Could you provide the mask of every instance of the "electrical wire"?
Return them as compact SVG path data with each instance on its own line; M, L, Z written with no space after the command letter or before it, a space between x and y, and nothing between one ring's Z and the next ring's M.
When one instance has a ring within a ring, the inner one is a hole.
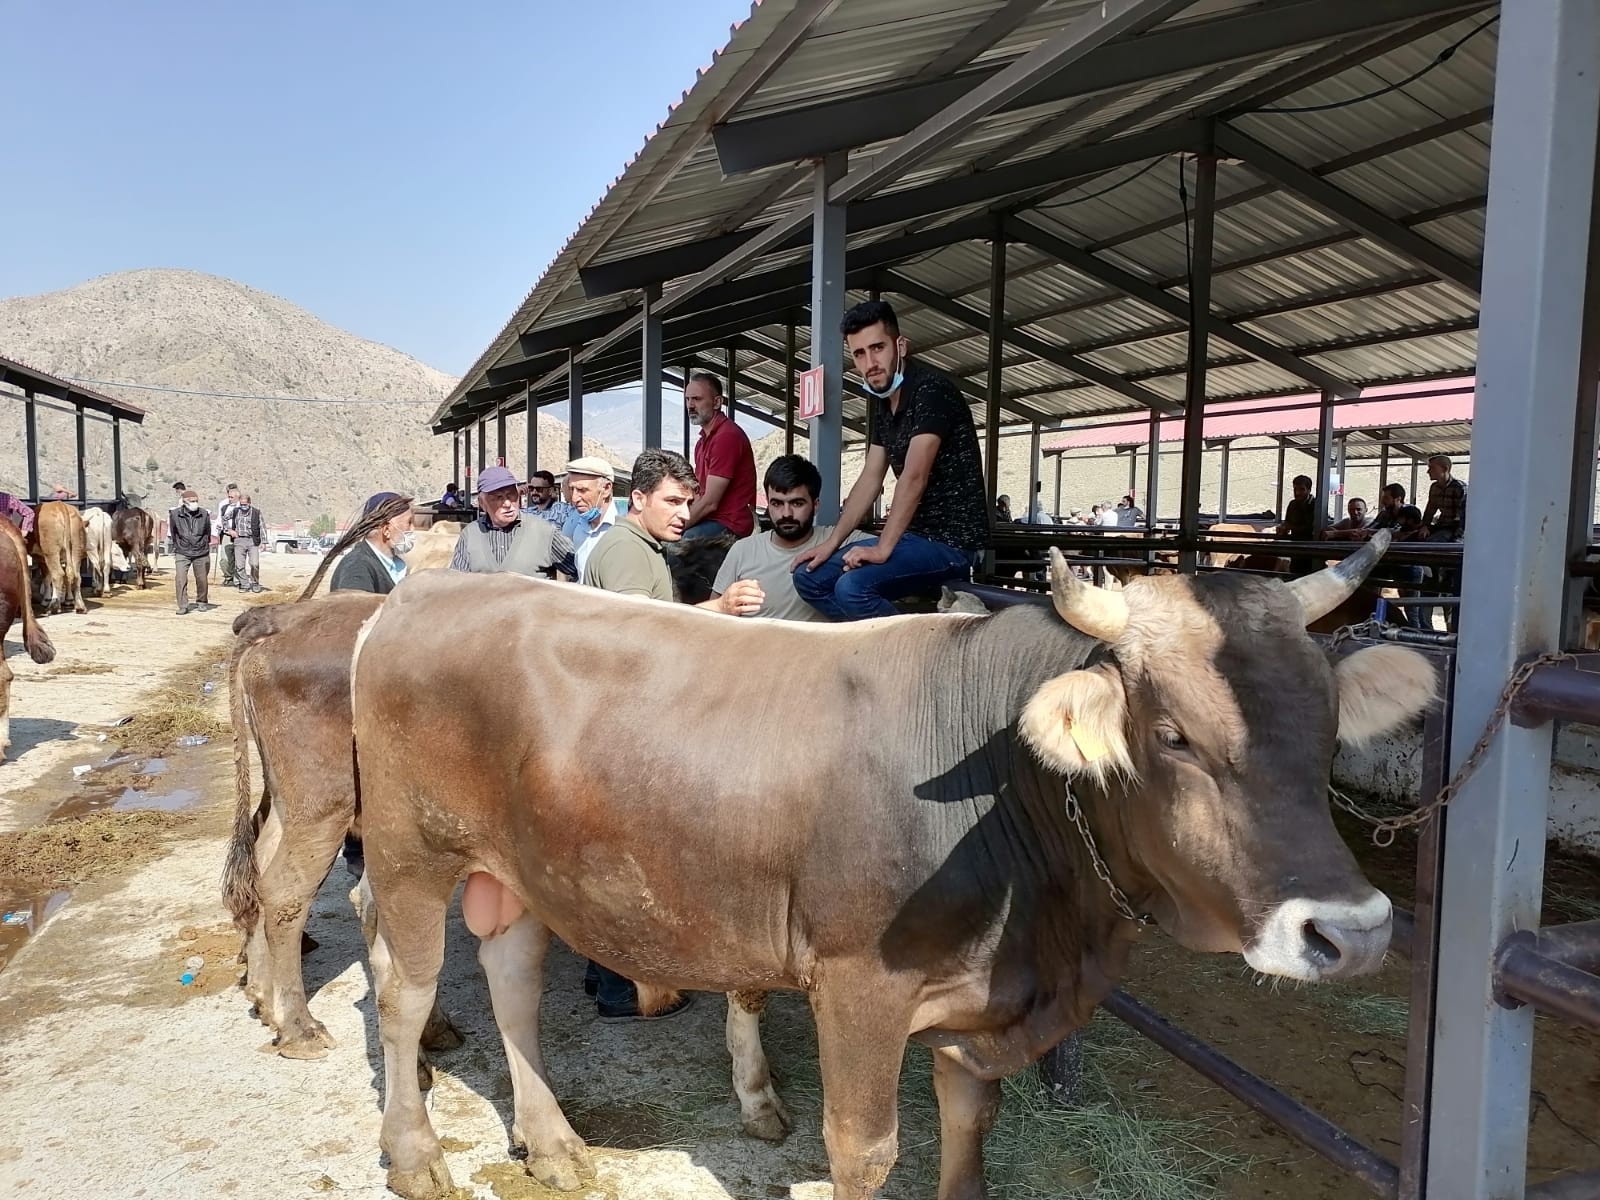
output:
M1099 198L1133 182L1166 161L1165 156L1154 159L1135 172L1098 191L1057 203L1038 207L1037 211L1047 212L1069 207Z
M1443 49L1428 63L1416 71L1400 80L1363 95L1339 101L1305 106L1269 106L1243 110L1252 114L1302 114L1337 110L1393 93L1422 78L1447 62L1463 46L1499 20L1497 14L1488 18L1453 43Z
M268 395L222 392L115 381L109 381L67 376L60 376L70 382L92 386L121 388L209 398L316 404L345 405L438 404L438 398L352 399L298 396Z

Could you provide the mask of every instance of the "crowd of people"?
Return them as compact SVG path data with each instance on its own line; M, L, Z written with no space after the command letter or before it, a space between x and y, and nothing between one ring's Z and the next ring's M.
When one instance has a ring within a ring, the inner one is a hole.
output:
M171 484L176 504L167 513L168 540L174 563L176 613L181 616L216 609L210 598L213 552L221 586L232 587L244 593L260 593L260 551L268 531L263 514L248 494L243 493L237 483L229 483L215 513L203 506L198 492L180 481ZM189 600L189 585L194 584L194 602Z

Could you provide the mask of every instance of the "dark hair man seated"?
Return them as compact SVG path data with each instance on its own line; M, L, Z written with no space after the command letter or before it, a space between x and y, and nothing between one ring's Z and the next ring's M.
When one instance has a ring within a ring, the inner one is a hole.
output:
M896 614L893 600L910 595L936 593L941 583L967 577L988 536L990 521L973 419L953 380L938 371L908 360L909 347L890 304L868 300L845 314L841 327L849 354L866 390L875 398L876 418L864 468L845 503L838 525L824 542L796 558L794 585L800 598L834 620L857 620ZM892 467L897 481L893 503L881 534L845 548L845 538L865 520Z
M824 614L801 599L795 588L794 555L816 548L834 535L835 527L814 524L823 484L817 466L799 454L781 456L768 465L763 484L772 531L758 532L735 543L723 561L712 588L713 597L725 594L739 581L755 580L765 595L757 615L781 620L826 621ZM866 540L868 535L856 531L845 534L845 545Z

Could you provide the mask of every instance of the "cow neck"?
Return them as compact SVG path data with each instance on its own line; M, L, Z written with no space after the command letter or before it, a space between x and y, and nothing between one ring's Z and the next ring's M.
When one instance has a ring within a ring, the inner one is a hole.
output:
M1068 816L1064 777L1045 768L1016 732L1016 720L1029 698L1051 678L1116 660L1112 648L1064 623L1052 610L1017 606L975 624L962 678L986 678L991 686L974 690L992 708L981 717L990 728L1004 729L1003 768L1010 778L1013 803L997 805L997 815L1006 828L1005 839L1023 870L1049 875L1057 883L1070 875L1065 887L1047 890L1064 902L1036 914L1035 959L1041 974L1058 980L1065 987L1095 987L1095 980L1117 975L1137 926L1118 913L1110 892L1096 873L1090 848ZM1120 824L1098 818L1117 802L1085 778L1072 784L1112 876L1138 910L1144 877L1108 840L1108 832L1120 832Z

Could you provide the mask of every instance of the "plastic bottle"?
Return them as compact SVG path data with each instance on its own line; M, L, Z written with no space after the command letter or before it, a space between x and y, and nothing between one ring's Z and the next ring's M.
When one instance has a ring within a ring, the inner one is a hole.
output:
M208 736L195 734L197 735L185 735L177 739L175 744L180 747L197 747L207 744L210 740Z
M204 958L198 955L194 955L185 960L185 971L180 977L180 983L184 986L189 986L194 982L200 969L204 966Z

